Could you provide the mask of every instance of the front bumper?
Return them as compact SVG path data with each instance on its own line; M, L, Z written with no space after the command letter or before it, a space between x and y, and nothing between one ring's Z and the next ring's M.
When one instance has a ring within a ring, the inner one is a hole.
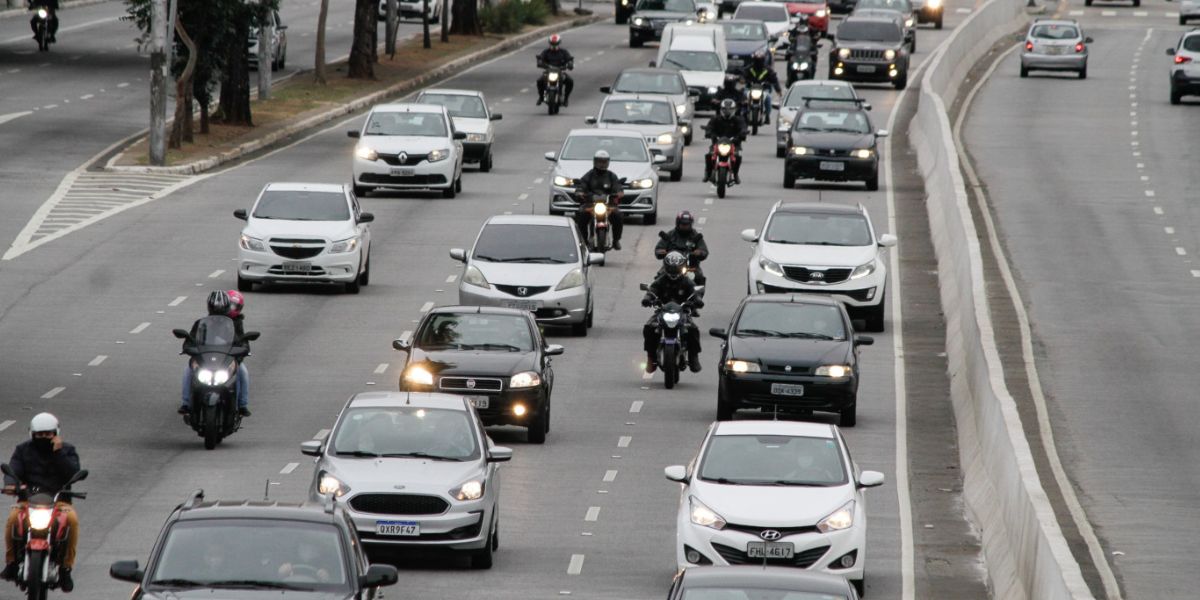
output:
M777 541L793 543L794 559L769 559L767 565L806 569L843 576L853 580L863 579L865 562L865 515L859 505L855 509L855 526L841 531L822 533L812 528L753 527L734 525L719 531L691 523L685 503L685 509L678 512L677 523L676 561L679 569L706 564L721 566L745 564L762 565L764 561L760 558L750 559L747 554L747 543L762 541L756 532L771 529L801 532L783 536ZM847 568L834 568L833 564L852 552L855 558L853 566ZM700 562L690 562L687 558L689 548L702 555Z
M494 492L490 492L479 500L463 502L440 495L450 506L443 514L424 515L382 514L359 512L350 505L355 496L361 494L373 494L377 492L355 490L353 495L338 500L350 514L360 539L366 548L389 549L432 547L450 550L475 550L483 548L488 541L488 526L492 521L496 509ZM376 533L376 521L416 521L420 527L420 536L385 536ZM324 499L313 493L311 500L318 503Z
M722 370L721 377L727 397L741 405L763 407L777 407L781 409L838 411L851 406L855 403L857 388L857 379L855 375L837 379L812 375L799 375L779 373L757 373L735 374ZM772 394L772 384L801 384L804 388L802 396Z
M632 21L629 30L630 38L640 40L644 42L649 41L661 41L662 33L665 28L666 22L660 27L656 27L648 22L644 25L640 26L633 26Z
M625 189L621 200L620 211L626 215L657 213L657 194L659 185L647 189ZM574 189L557 186L551 184L549 192L549 205L551 213L572 213L578 210L579 204L573 198Z
M833 284L815 284L798 282L785 277L766 272L756 262L751 265L749 276L750 294L769 293L810 293L827 295L844 303L852 313L856 309L863 309L877 306L883 301L886 282L886 272L882 265L869 275L856 279L852 279Z
M801 179L812 179L830 181L863 181L876 177L878 170L878 157L876 153L870 158L864 159L844 156L794 155L789 152L785 161L785 168L789 174Z
M1087 54L1050 55L1046 54L1022 53L1021 58L1021 64L1025 69L1034 70L1067 71L1076 71L1084 69L1087 63Z
M850 81L873 82L885 82L889 83L898 80L907 78L907 65L899 62L857 61L850 59L833 59L834 61L830 79Z
M531 309L539 323L551 325L569 325L581 323L585 320L588 309L589 295L586 285L559 291L552 289L543 293L519 298L494 288L482 288L461 282L459 289L459 304L469 306L495 306Z
M324 252L314 257L296 260L286 258L269 251L256 251L239 248L238 273L242 279L255 282L303 282L326 283L345 283L354 281L357 277L362 259L362 247L352 252L335 254ZM295 263L308 263L309 267L306 271L297 271L287 266Z
M397 166L390 165L382 160L369 161L355 156L353 160L353 180L356 185L379 188L402 189L444 189L453 185L457 164L454 156L433 163L423 161L415 165Z

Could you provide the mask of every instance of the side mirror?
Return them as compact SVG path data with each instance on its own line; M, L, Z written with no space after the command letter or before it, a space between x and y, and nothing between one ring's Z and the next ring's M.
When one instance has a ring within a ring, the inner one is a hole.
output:
M869 336L854 336L854 345L868 346L874 344L874 338Z
M871 103L867 102L862 102L862 107L866 110L872 110L873 107L872 107Z
M668 232L661 230L657 233L661 240L662 239L666 240L669 236Z
M756 243L759 239L756 230L752 229L746 229L741 232L741 237L744 241L752 243Z
M185 330L181 329L173 329L172 333L176 338L185 340L189 338L189 332Z
M885 475L876 471L865 471L860 474L858 485L859 488L869 488L881 486L885 481Z
M488 452L487 462L494 463L503 462L507 462L511 460L513 455L513 451L510 447L493 446Z
M704 295L706 287L705 285L696 285L694 288L694 294L702 299Z
M395 585L398 581L398 572L396 567L389 565L371 564L368 569L367 573L361 576L359 580L361 587L370 588Z
M688 96L692 98L697 98L701 96L701 95L700 91L689 87L688 92Z
M879 138L888 137L889 133L889 131L885 129L881 129L876 131L876 137L881 137Z
M455 260L461 262L466 262L466 254L464 249L458 248L452 248L449 252L450 257Z
M548 161L552 162L556 162L557 161L557 157L555 152L547 152L544 154L544 158Z
M357 223L361 224L374 222L375 218L373 213L365 212L360 214L356 220Z
M649 291L649 287L648 284L642 283L643 284L639 284L639 289L642 291Z
M501 120L503 119L503 115L499 113L494 113L490 116L490 120L495 121Z
M599 91L604 94L611 94L612 90L611 86L604 86L600 88L599 87Z
M455 131L453 135L453 140L463 140L467 139L467 133L460 131Z
M1093 41L1094 41L1092 37L1089 36L1084 38L1084 43L1089 44L1093 43Z
M1168 48L1166 51L1166 55L1170 56L1174 56L1176 53L1176 49L1172 47L1173 48Z
M721 339L728 339L728 333L726 329L722 328L710 328L709 332L711 336Z
M80 481L85 480L88 476L90 472L86 469L80 469L71 477L67 480L66 486L69 486Z
M349 130L351 131L347 131L347 135L349 138L353 138L358 139L361 137L361 132L358 130Z
M651 68L657 68L656 61L652 60L650 62L649 60L648 66Z
M597 122L597 118L593 116L589 116L585 118L585 123L589 124L590 125L595 125Z
M655 154L652 158L652 163L657 165L660 164L664 164L668 162L668 158L664 155L660 154Z
M323 446L323 441L319 440L310 440L301 443L300 448L302 454L309 456L319 457L321 454Z
M0 464L0 472L14 479L18 479L13 472L11 468L7 463L2 463L4 464Z
M238 209L233 212L233 216L238 219L245 221L248 220L248 214L246 209Z
M687 474L686 467L679 465L672 465L674 466L669 466L664 469L664 475L668 480L683 483L687 483Z
M123 561L117 561L111 564L109 573L112 578L119 580L137 584L141 583L145 573L140 568L139 562L135 560L125 560Z
M587 265L592 266L602 266L606 264L606 257L604 253L589 252L586 259Z
M256 341L261 337L261 333L256 331L251 331L245 333L240 339L243 341Z
M563 354L565 350L563 346L555 344L547 345L544 351L547 356L558 356Z
M896 236L892 234L884 234L880 236L878 241L878 245L882 247L893 247L897 245L898 240Z
M392 346L394 350L406 352L410 350L412 346L410 340L403 338L399 338L392 341Z
M779 38L779 34L777 34L769 36L768 41L772 43L777 42Z

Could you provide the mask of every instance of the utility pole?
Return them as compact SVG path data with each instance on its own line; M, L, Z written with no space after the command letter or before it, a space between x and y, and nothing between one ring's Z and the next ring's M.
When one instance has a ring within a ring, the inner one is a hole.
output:
M168 35L167 28L168 23L173 21L168 14L170 6L167 0L152 0L151 29L151 80L149 154L150 165L163 166L166 162L166 143L167 65L166 52Z
M262 24L259 29L258 52L258 97L260 101L270 99L275 50L273 46L275 30L275 23L274 14L267 9L266 0L262 1Z

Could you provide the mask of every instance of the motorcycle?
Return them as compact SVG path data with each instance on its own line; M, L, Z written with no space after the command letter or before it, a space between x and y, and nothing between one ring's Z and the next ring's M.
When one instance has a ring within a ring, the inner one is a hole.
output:
M580 198L580 209L592 215L587 229L584 233L585 241L590 251L604 253L612 249L612 233L609 218L610 212L618 209L610 205L615 204L617 196L613 195L594 194L589 198Z
M657 298L652 299L655 309L656 330L660 333L657 351L657 362L664 375L664 384L666 389L672 389L679 380L679 374L688 368L687 351L687 336L694 310L692 303L694 299L700 299L703 294L703 286L697 286L693 296L683 303L669 302L661 305ZM649 292L649 286L641 283L640 290Z
M86 492L72 492L70 486L87 478L88 470L82 469L69 479L64 488L53 495L39 488L28 486L20 481L8 464L0 464L0 471L18 482L15 493L19 501L26 503L20 509L16 532L6 532L14 536L14 542L15 559L18 565L16 583L27 595L28 600L45 600L48 596L48 590L59 588L59 570L68 542L68 529L66 515L57 507L60 501L87 498Z
M752 84L749 88L748 92L749 102L749 123L751 127L751 134L756 135L760 125L766 124L769 117L766 103L770 101L770 96L761 84Z
M807 27L801 27L793 32L785 49L787 69L787 86L790 87L797 79L811 79L815 78L819 52L819 45L817 39L810 35Z
M725 199L727 187L734 185L732 179L732 168L737 152L737 145L734 139L726 137L720 137L713 143L710 149L712 153L711 160L713 167L713 180L717 188L718 198Z
M53 16L52 11L45 7L37 7L33 18L35 35L34 36L40 51L48 51L50 43L49 34L50 22Z
M204 441L205 448L212 451L221 440L239 430L242 418L237 407L237 373L242 361L251 354L247 343L259 339L260 332L247 332L238 338L233 320L224 316L215 315L206 317L199 322L195 339L187 330L173 329L173 336L185 341L182 353L190 357L192 369L191 386L191 412L184 416L184 420Z
M548 114L553 115L558 114L565 91L564 83L565 75L565 69L558 67L545 65L541 65L544 70L543 77L546 83L545 90L544 101L547 107ZM573 68L569 64L566 69Z

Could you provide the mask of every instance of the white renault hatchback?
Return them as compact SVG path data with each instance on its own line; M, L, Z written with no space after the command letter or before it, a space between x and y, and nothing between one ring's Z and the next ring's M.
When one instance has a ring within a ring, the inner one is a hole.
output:
M234 210L234 216L247 222L240 235L237 282L239 291L250 291L254 283L295 282L342 283L351 294L369 283L371 241L369 224L374 220L373 214L362 211L355 196L343 184L270 183L265 186L249 212L244 209Z
M441 190L444 197L453 198L462 189L463 151L462 140L467 139L467 133L456 130L449 112L444 106L427 104L390 104L375 106L366 117L362 129L348 131L348 136L360 140L354 150L352 168L355 195L362 196L377 188L400 190Z
M836 425L787 421L722 421L713 423L698 456L687 467L680 465L665 468L665 477L682 485L677 520L676 556L678 569L704 565L771 565L815 570L846 577L861 591L864 586L867 520L864 489L884 484L883 473L858 470Z

